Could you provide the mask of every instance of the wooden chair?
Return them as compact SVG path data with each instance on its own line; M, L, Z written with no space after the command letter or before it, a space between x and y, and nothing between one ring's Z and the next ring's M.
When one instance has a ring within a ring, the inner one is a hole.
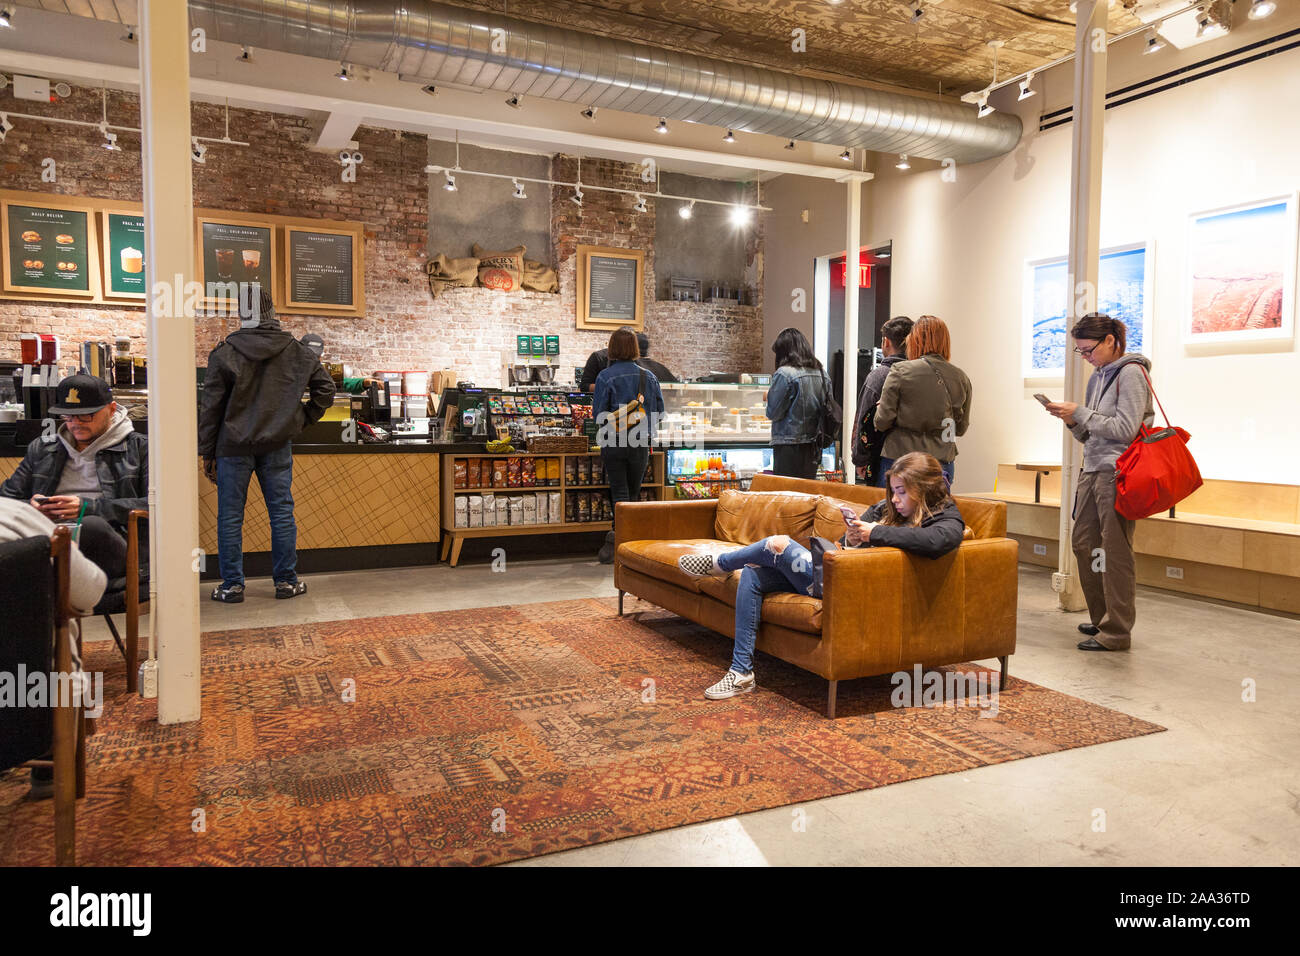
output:
M148 577L141 578L139 535L139 522L148 519L148 511L144 509L133 509L129 512L127 526L127 565L125 578L110 580L104 595L94 609L95 614L103 617L118 648L126 661L126 684L128 692L136 692L138 683L139 625L140 615L150 611L148 596ZM113 614L125 613L126 638L124 642L113 620Z
M61 694L54 700L52 760L29 760L22 766L52 768L54 773L55 863L59 866L75 866L76 800L85 796L85 738L88 730L80 699L69 700ZM70 634L73 615L69 597L71 541L69 530L62 525L53 532L51 543L56 600L54 638L54 672L61 675L73 672ZM78 657L81 651L81 641L78 633Z

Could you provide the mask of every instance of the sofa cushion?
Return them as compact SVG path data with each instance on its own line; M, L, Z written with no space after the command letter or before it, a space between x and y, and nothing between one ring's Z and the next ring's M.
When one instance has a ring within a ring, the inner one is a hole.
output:
M764 595L762 618L765 622L813 634L821 634L821 620L822 600L790 592L774 592ZM741 572L737 571L725 577L708 577L698 579L699 591L734 608Z
M715 524L717 537L726 541L744 545L752 544L770 535L785 534L807 547L811 534L819 496L795 492L745 492L726 489L720 496L716 512Z
M697 578L684 573L677 567L677 558L692 551L706 551L716 553L734 549L734 545L728 542L714 539L690 539L671 541L649 539L625 542L618 546L617 557L622 566L683 588L692 593L700 593L700 581L717 579Z
M1006 502L987 500L958 496L953 497L966 524L976 539L999 538L1006 537Z
M858 502L825 496L819 498L814 518L813 534L836 542L845 533L846 525L839 508L843 506L852 508L859 516L872 506Z

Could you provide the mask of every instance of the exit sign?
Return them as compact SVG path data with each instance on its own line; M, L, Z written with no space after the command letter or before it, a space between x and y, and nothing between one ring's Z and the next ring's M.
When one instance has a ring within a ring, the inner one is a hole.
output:
M871 276L872 266L867 262L860 259L859 268L859 279L858 283L860 288L871 288ZM842 288L847 286L847 257L844 262L840 264L839 277L839 284ZM864 259L867 254L865 252L860 254Z

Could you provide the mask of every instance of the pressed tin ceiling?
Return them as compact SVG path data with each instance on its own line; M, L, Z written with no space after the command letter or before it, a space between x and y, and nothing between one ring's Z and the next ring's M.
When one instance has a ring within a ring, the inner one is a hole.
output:
M1045 64L1073 51L1075 15L1069 11L1070 0L922 0L924 14L919 25L911 24L911 0L844 0L836 5L824 0L445 0L455 6L497 13L546 24L804 75L877 84L932 93L958 94L986 86L991 78L993 58L987 40L1005 41L998 54L999 76L1010 76ZM1107 25L1112 35L1142 24L1131 12L1139 0L1114 0ZM792 51L792 30L805 30L807 52Z

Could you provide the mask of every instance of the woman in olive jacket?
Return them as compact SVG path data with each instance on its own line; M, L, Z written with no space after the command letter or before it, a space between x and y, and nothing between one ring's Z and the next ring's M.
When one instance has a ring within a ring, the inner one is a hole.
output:
M879 432L889 431L883 445L880 470L887 473L894 460L905 454L918 451L931 455L941 463L943 473L950 484L953 480L955 458L958 454L955 440L968 430L972 391L970 380L962 370L950 362L950 335L946 324L937 317L925 315L915 323L906 341L907 361L894 365L885 381L874 420L875 427Z

